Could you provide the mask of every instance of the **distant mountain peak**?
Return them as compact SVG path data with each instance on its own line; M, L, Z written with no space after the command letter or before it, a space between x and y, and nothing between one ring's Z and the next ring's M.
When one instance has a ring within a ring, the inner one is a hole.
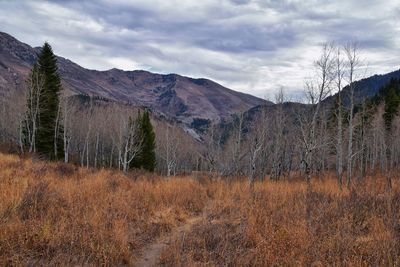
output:
M265 103L265 100L229 89L217 83L205 78L192 78L174 74L158 74L143 70L126 71L115 68L105 71L88 70L63 57L58 57L58 64L63 83L63 87L72 94L92 95L149 108L153 111L189 125L196 119L205 119L213 121L220 121L229 117L236 113L245 111L255 106ZM0 32L0 76L3 82L0 83L0 93L11 88L23 88L28 74L32 65L36 61L40 48L33 48L19 41L7 33ZM7 67L15 75L10 77L10 71L5 71L1 66Z

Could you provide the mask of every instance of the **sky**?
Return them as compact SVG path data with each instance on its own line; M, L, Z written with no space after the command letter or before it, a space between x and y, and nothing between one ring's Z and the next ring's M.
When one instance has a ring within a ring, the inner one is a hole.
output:
M101 70L116 68L127 70L143 69L159 73L174 73L197 78L209 78L229 88L272 100L278 88L284 88L290 98L298 98L304 87L304 81L313 74L313 62L318 58L323 42L345 43L355 41L360 44L360 56L365 67L364 76L390 72L400 68L400 0L337 0L333 1L317 0L122 0L21 1L17 0L0 0L0 31L5 32L34 47L39 46L48 41L57 55L67 58L86 68Z

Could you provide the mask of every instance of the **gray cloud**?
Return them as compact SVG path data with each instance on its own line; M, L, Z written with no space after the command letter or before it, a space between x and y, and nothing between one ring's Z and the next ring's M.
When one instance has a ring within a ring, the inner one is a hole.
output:
M163 73L177 73L190 76L211 78L233 89L265 97L271 97L273 91L282 86L286 87L288 92L295 96L302 87L304 79L311 71L312 63L318 54L320 43L327 41L345 42L351 40L357 40L361 45L371 73L381 73L399 68L399 62L393 59L400 51L399 5L396 0L382 2L377 0L357 1L338 0L330 3L320 0L299 1L257 0L205 0L201 1L155 0L50 1L0 1L0 29L33 46L38 46L49 40L57 54L68 58L88 68L107 69L115 67L123 69L135 69L140 68Z

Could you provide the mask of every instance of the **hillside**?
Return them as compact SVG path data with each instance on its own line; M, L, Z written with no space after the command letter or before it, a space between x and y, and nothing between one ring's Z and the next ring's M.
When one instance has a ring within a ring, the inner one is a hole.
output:
M385 86L389 83L391 79L400 79L400 69L389 73L377 75L377 74L370 77L367 77L357 81L354 84L354 95L355 105L360 104L363 100L370 99L377 95L380 89ZM349 103L350 87L346 85L342 92L342 98L345 104ZM324 102L330 102L335 100L336 94L332 96L327 98Z
M154 112L159 113L190 125L195 118L218 121L229 118L233 114L247 110L264 102L265 101L250 95L231 90L207 79L195 79L174 74L163 75L140 70L132 71L126 71L115 69L100 71L86 69L67 59L58 56L58 66L63 82L63 87L71 94L82 94L98 96L121 102L150 108ZM17 40L8 34L0 32L0 96L11 90L24 88L27 76L32 65L36 60L40 48L33 48Z

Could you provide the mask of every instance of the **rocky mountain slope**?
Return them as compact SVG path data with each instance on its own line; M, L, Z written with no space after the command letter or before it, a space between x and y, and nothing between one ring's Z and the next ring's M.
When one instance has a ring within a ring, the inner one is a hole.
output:
M67 59L59 57L58 64L64 87L70 94L77 94L92 95L144 107L150 108L153 112L162 114L169 118L191 125L195 122L204 120L221 121L227 119L233 114L247 110L255 106L265 103L265 101L253 96L231 90L207 79L195 79L174 74L163 75L140 70L126 71L115 69L100 71L86 69ZM33 64L41 48L33 48L19 41L8 34L0 32L0 97L12 90L21 90L26 86L25 81Z
M116 69L101 71L86 69L71 61L62 57L58 57L58 64L64 87L69 94L76 95L95 96L136 106L149 108L153 113L161 115L172 121L182 122L185 129L189 131L192 136L196 136L194 129L199 133L204 133L210 121L216 122L227 121L224 125L230 125L229 119L235 114L242 112L256 116L265 104L269 107L272 103L253 96L228 89L208 79L195 79L174 74L163 75L141 70L127 71ZM10 35L0 32L0 98L14 90L23 90L26 85L25 81L33 64L37 58L40 48L34 48L19 41ZM364 99L373 97L378 93L379 89L387 84L391 78L400 78L400 70L385 74L371 76L355 82L355 99L356 104ZM343 102L347 102L349 87L343 89ZM324 102L328 105L333 103L335 96L331 96Z

